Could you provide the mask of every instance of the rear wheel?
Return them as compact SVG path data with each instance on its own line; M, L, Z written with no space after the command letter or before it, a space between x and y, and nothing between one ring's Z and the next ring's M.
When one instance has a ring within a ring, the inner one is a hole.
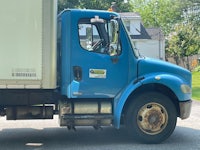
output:
M159 143L163 141L169 137L171 135L175 128L177 119L177 112L175 107L171 100L166 96L160 93L154 92L148 92L138 96L132 101L127 110L125 116L125 124L128 131L135 139L145 143Z

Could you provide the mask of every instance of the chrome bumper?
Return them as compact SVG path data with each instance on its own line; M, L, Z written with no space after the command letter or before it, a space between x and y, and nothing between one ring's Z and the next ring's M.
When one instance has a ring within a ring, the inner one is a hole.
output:
M192 104L192 100L190 100L185 102L181 102L179 103L180 113L180 118L182 119L186 119L190 116Z

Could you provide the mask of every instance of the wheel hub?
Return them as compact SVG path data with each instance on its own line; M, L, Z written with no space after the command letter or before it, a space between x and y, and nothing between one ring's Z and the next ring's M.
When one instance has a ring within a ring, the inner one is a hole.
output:
M141 107L141 108L138 113L137 120L138 125L140 129L144 132L148 134L153 135L160 133L166 127L168 120L168 115L166 109L161 105L157 103L149 103Z

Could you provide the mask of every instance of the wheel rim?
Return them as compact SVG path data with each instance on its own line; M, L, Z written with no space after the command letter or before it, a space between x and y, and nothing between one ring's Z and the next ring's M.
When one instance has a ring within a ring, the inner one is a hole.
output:
M161 105L157 103L153 103L153 102L145 105L138 111L137 120L138 127L145 133L151 135L155 135L161 133L165 128L168 122L168 114L165 108Z

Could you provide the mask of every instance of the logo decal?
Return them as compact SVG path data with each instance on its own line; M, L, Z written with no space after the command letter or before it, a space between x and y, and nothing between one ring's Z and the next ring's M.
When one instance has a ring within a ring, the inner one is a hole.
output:
M104 69L90 69L89 72L89 78L106 78L106 70Z

